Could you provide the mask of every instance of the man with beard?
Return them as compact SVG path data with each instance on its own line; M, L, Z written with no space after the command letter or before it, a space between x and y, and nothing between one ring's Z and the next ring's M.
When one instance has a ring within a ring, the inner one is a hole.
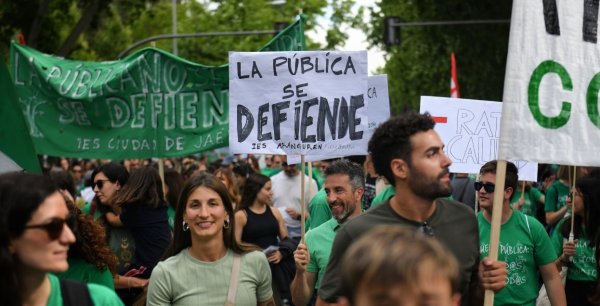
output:
M336 302L341 295L347 297L351 294L343 291L340 278L340 263L343 255L352 242L371 229L381 225L394 225L412 228L437 239L451 251L459 263L460 277L459 291L462 295L462 305L481 305L483 301L483 288L498 291L506 285L506 268L504 263L487 259L479 261L479 242L477 221L472 211L464 204L443 198L450 195L452 190L449 174L450 160L443 151L444 146L438 134L433 130L435 123L429 114L404 113L385 122L377 128L369 142L369 150L377 173L384 176L395 188L395 195L384 203L349 221L338 230L324 278L321 283L318 294L317 305Z
M296 275L291 284L292 300L296 306L306 305L310 301L315 301L311 298L314 289L318 289L327 265L332 246L337 230L348 220L360 215L362 198L364 191L364 174L361 166L345 159L335 161L324 170L325 177L324 188L327 198L327 202L333 217L328 221L309 231L305 237L306 245L300 243L294 254L296 265Z

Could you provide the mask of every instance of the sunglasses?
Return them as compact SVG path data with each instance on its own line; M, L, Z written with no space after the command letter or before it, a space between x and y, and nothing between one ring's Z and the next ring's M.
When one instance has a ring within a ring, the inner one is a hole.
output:
M429 225L427 221L425 221L419 226L418 231L428 236L434 236L434 232L433 228Z
M98 189L102 189L104 185L105 182L111 182L111 181L107 179L105 180L100 179L98 180L93 182L92 185L92 189L94 189L97 185Z
M63 232L64 227L65 223L72 231L75 231L75 227L76 223L74 215L70 215L66 218L68 219L53 218L49 223L36 225L31 225L25 226L25 229L42 229L46 231L48 235L51 240L56 240L60 237Z
M494 183L490 183L474 182L474 187L476 191L481 191L479 190L483 187L486 193L493 193L495 189L495 185Z

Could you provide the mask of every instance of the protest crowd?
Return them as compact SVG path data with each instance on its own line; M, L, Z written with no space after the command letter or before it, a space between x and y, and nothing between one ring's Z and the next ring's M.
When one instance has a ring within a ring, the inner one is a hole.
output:
M73 61L40 52L22 43L11 43L12 78L0 63L0 87L7 98L0 105L0 299L0 305L117 305L232 305L477 306L481 305L558 306L600 305L600 172L596 142L600 126L597 30L598 1L557 7L556 1L515 1L503 103L459 98L454 65L451 80L451 98L422 96L420 113L405 110L391 117L387 75L368 76L366 51L305 51L303 16L277 34L258 52L229 52L229 65L209 67L148 47L117 61L93 62ZM583 11L583 42L570 37L575 28L570 22ZM589 77L589 87L577 83ZM547 74L559 76L542 82Z
M78 297L59 292L64 287L87 286L83 300L98 305L230 305L409 305L481 305L485 288L496 292L495 305L535 305L541 286L545 285L550 305L599 305L597 246L600 241L600 169L555 165L540 165L538 183L519 181L517 166L508 162L503 197L499 260L488 259L492 201L495 191L496 161L487 162L476 177L448 172L451 164L429 114L408 113L392 118L378 127L369 142L369 156L349 156L310 163L312 177L297 164L289 164L286 155L219 155L164 159L165 176L159 176L158 159L135 159L122 161L51 158L42 159L44 175L14 172L0 175L0 216L2 234L2 286L4 305L38 304L45 291L49 306ZM305 197L301 197L300 178L304 174ZM566 268L563 284L559 273ZM302 218L306 234L302 242Z

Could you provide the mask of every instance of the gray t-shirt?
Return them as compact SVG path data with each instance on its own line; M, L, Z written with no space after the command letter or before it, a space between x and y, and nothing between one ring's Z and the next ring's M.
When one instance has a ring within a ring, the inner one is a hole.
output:
M459 263L460 279L460 290L462 294L463 305L468 304L471 299L469 289L471 281L477 281L479 261L479 245L478 226L475 214L465 205L458 202L439 198L436 202L436 210L428 221L429 226L433 229L433 235L455 255ZM342 290L339 272L339 266L344 253L354 241L371 229L383 225L394 225L410 227L418 229L422 223L406 219L399 215L391 208L389 200L384 203L349 221L340 228L334 241L328 265L318 293L320 298L331 303L341 296L350 296Z
M225 257L213 262L203 262L191 256L186 248L178 254L160 262L153 270L148 287L147 305L211 305L220 306L225 305L227 297L233 261L233 253L230 249ZM254 251L242 255L240 268L239 280L236 295L235 305L255 305L259 302L263 302L272 297L271 274L268 262L263 252Z

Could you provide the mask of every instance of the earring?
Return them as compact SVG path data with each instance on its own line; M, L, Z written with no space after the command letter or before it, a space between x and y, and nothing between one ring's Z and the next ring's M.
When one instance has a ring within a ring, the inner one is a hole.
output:
M183 229L184 232L188 230L189 230L189 225L185 222L187 221L183 221L182 223Z
M228 219L224 221L224 229L228 229L230 226L230 220Z

